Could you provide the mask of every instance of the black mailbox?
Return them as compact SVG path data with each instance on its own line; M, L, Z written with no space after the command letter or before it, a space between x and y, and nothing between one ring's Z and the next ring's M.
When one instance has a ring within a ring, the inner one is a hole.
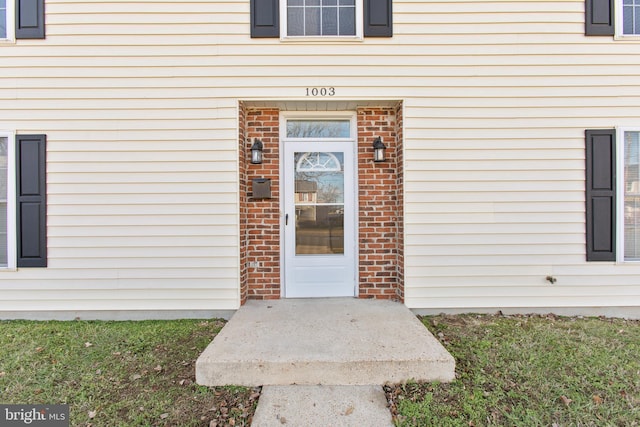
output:
M263 178L254 178L252 181L252 187L253 199L267 199L271 198L271 179Z

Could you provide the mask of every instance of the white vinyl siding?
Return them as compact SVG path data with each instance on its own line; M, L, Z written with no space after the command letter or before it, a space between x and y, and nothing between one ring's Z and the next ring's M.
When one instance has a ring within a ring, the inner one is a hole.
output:
M414 67L403 69L402 85L412 86L412 95L405 99L404 135L405 139L405 216L406 304L414 308L462 308L619 306L640 305L640 270L635 266L585 262L584 129L612 127L621 122L631 123L639 117L640 88L628 62L640 49L639 45L583 38L584 2L467 2L455 2L455 13L445 13L452 3L394 2L394 38L408 39L407 31L425 44L410 47L421 54L414 59ZM554 285L546 281L546 275L558 279ZM409 54L396 45L398 56ZM422 72L424 79L414 77Z
M278 39L250 39L248 0L171 2L143 1L47 0L47 40L0 45L0 128L47 134L48 236L49 268L0 273L0 310L80 310L227 309L239 306L238 184L237 100L266 101L279 100L336 101L338 106L360 100L404 100L406 305L413 308L547 307L570 306L640 305L640 265L585 262L584 130L638 125L640 118L640 42L584 37L584 0L548 1L394 1L394 37L369 38L356 42L283 43ZM336 95L330 98L305 97L306 87L335 87ZM555 286L544 280L548 274L558 278Z
M47 178L48 266L0 273L0 311L54 310L59 311L116 311L167 311L230 310L239 307L239 282L237 148L237 101L221 95L208 78L192 77L199 54L180 40L192 38L202 7L209 8L209 17L215 16L215 3L176 4L112 2L59 2L47 1L47 41L23 41L24 46L0 46L3 61L0 77L0 128L18 128L23 133L47 133ZM172 47L163 46L161 33L177 31L186 35L175 38ZM211 45L207 43L201 47L211 59ZM144 26L150 35L136 34ZM222 13L213 21L228 20Z

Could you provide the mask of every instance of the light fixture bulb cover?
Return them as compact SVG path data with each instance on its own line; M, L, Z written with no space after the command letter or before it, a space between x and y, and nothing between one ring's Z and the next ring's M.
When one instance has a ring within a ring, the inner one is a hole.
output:
M262 157L263 146L263 142L256 138L251 148L251 163L256 164L261 164L263 156Z
M381 137L377 137L374 141L373 145L374 151L374 162L380 162L385 161L385 151L387 147L385 145L382 141Z

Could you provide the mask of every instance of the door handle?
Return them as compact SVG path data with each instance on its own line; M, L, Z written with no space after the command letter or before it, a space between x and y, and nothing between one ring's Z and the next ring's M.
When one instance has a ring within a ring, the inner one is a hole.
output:
M285 214L285 226L288 225L288 219L289 215L287 214Z

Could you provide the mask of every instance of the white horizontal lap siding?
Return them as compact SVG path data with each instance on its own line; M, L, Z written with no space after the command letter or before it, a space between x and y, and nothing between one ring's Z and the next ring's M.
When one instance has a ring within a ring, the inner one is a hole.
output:
M496 2L464 1L456 2L394 2L394 8L413 12L394 21L408 24L409 34L422 34L423 44L410 46L420 54L415 70L430 66L423 83L405 103L405 280L407 305L414 308L435 308L629 306L640 306L640 266L585 262L584 129L640 123L640 83L637 72L640 49L639 43L615 43L609 38L584 38L584 1ZM548 275L558 279L554 285L545 280ZM423 32L417 22L430 22ZM448 13L446 9L455 7L458 13Z
M20 269L16 272L0 272L0 311L227 310L239 307L238 242L237 101L221 95L216 86L215 73L195 73L193 68L181 66L180 57L190 52L188 47L167 48L165 37L172 38L172 44L199 32L197 26L220 19L232 25L234 13L217 15L220 4L209 2L138 2L47 1L47 39L2 49L3 63L0 78L0 128L47 135L48 261L47 269ZM210 39L196 56L215 54L215 46ZM126 40L130 50L122 50L118 40Z
M0 129L48 133L49 268L0 274L0 285L11 290L13 300L0 300L0 308L28 302L40 290L48 291L38 307L100 307L99 299L112 290L104 306L131 308L195 307L226 308L238 305L237 100L306 100L305 87L335 87L337 101L392 99L404 100L406 304L412 307L449 308L510 306L640 305L640 266L584 262L584 128L640 125L640 42L616 42L606 37L584 37L584 1L394 0L394 36L353 42L294 42L249 38L249 0L204 1L47 0L47 40L22 40L14 46L0 46ZM545 281L547 274L558 278L554 286Z
M108 110L124 117L139 114L145 120L117 119L120 135L126 135L124 139L104 140L104 134L93 142L77 140L57 143L50 136L48 189L49 201L49 269L86 271L92 269L117 271L117 279L105 278L117 291L103 303L111 309L121 300L137 300L145 309L165 309L166 301L175 300L175 309L203 309L234 308L237 302L237 239L234 231L237 227L237 196L234 116L226 121L218 117L213 124L197 126L203 131L208 129L209 138L191 134L191 120L210 120L205 117L206 108L194 111L192 116L185 110L171 119L172 110ZM127 134L127 130L137 130L142 126L146 127L145 136L138 139ZM140 287L153 296L145 300L134 291ZM171 274L170 278L165 277L164 270L182 270L182 275ZM182 136L164 135L164 129L180 131ZM106 117L94 127L108 128ZM213 103L209 109L211 116L219 116ZM91 301L93 295L76 297ZM200 272L195 278L185 271ZM158 125L145 125L157 121Z
M17 276L22 284L31 286L3 294L3 309L18 310L28 306L27 301L36 297L48 302L50 309L68 310L87 309L108 310L131 309L158 310L203 310L236 308L238 304L237 197L235 130L227 131L212 127L209 140L190 139L188 129L181 129L182 138L167 137L161 129L146 131L144 139L133 141L105 140L98 129L90 132L99 136L99 141L92 141L90 134L82 141L66 141L67 132L48 132L48 268L44 270L20 270ZM178 118L163 125L174 130L185 125ZM129 139L126 125L120 124L118 133ZM94 290L101 286L106 287L107 298ZM234 126L235 117L229 117L229 126ZM64 126L73 129L73 124L67 121Z

